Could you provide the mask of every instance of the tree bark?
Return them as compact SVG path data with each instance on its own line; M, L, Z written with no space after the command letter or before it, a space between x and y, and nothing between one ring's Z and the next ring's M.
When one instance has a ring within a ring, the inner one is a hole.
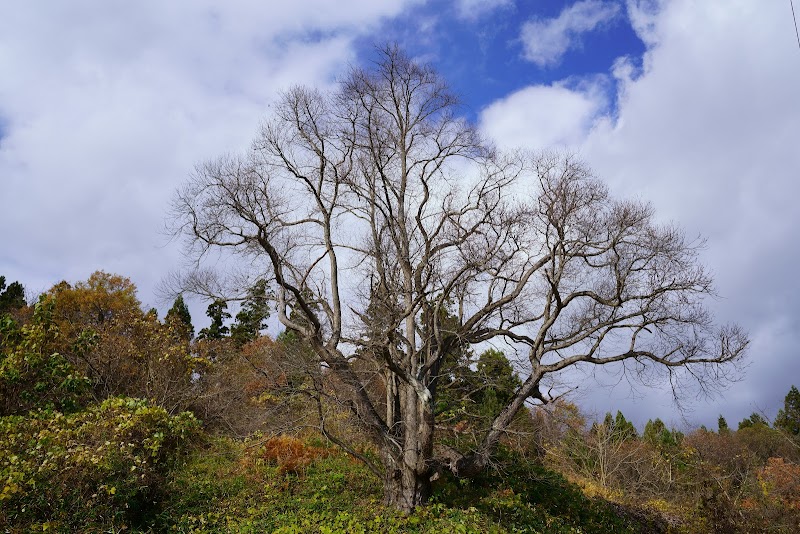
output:
M421 399L415 390L411 385L401 382L396 387L399 404L403 407L400 432L397 434L400 447L385 447L381 455L386 469L384 480L384 499L386 504L407 512L412 511L416 506L427 502L431 492L431 469L430 460L433 454L433 411L429 401Z
M386 505L394 507L406 513L410 513L415 507L426 503L431 493L431 478L429 473L419 473L413 466L409 466L404 462L392 458L386 462L386 471L384 481L384 501Z

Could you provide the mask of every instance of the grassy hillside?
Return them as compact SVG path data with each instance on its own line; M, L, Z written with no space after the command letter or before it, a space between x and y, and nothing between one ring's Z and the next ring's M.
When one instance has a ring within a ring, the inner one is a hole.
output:
M314 364L304 368L305 348L289 335L240 341L232 338L189 340L190 324L142 310L130 280L99 271L85 283L58 283L35 304L0 313L0 532L753 532L800 532L800 392L792 387L774 424L755 413L732 429L721 416L716 431L703 428L681 432L656 419L647 422L641 435L620 411L593 422L567 401L519 414L488 470L478 478L461 481L444 474L434 482L432 500L407 517L384 505L382 479L316 434L297 435L297 428L313 429L323 414L327 427L366 457L376 454L344 399L337 398L339 383ZM502 353L489 351L453 370L437 404L443 418L435 444L474 451L476 432L495 415L519 382ZM386 395L379 382L369 392L378 400ZM313 392L331 395L315 405ZM376 370L364 367L365 377Z
M536 464L507 454L483 478L466 481L443 477L437 481L431 503L408 517L382 505L381 481L357 461L313 438L300 439L286 436L269 439L255 438L245 442L198 432L185 416L169 417L163 411L136 400L115 399L74 415L40 413L33 418L3 417L2 435L3 453L0 528L8 532L283 532L374 533L398 532L546 532L550 533L663 531L663 527L641 513L633 514L602 500L588 498L574 484Z
M575 486L556 473L508 456L483 478L469 481L445 478L438 480L431 504L406 517L381 505L381 482L359 463L319 442L286 437L242 443L220 437L210 437L199 444L172 475L166 492L167 496L151 525L154 530L176 532L421 532L546 532L550 533L603 532L649 532L663 530L656 522L639 519L602 500L588 498Z

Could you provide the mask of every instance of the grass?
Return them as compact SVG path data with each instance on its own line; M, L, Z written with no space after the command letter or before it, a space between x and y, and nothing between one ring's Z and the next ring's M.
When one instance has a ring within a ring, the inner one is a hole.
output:
M118 399L73 416L50 419L0 418L6 430L4 470L20 479L16 487L6 480L0 511L0 528L9 532L40 531L71 532L79 525L82 532L199 533L441 533L579 533L602 532L629 533L658 531L654 525L625 513L602 499L589 497L562 476L509 451L502 452L494 467L480 477L462 481L446 475L436 481L431 501L408 516L382 504L382 482L356 460L319 439L285 436L243 442L197 431L194 419L171 418L140 400ZM46 484L37 477L49 463L39 458L59 458ZM37 509L34 502L46 503Z
M381 482L367 470L347 456L318 442L284 438L284 443L243 443L220 437L207 437L172 475L166 493L170 496L151 526L154 531L190 533L220 532L423 533L510 533L651 532L655 526L622 514L611 503L586 497L579 488L559 475L540 466L519 460L508 453L499 462L500 467L477 479L466 481L446 477L437 482L431 502L407 517L381 504Z

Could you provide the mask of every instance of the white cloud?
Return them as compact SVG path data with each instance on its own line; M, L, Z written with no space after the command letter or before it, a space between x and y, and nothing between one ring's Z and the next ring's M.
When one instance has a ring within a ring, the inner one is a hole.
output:
M800 110L796 104L796 89L800 84L800 68L791 20L784 6L739 1L698 3L686 1L664 3L659 11L649 11L637 27L650 46L645 62L645 73L634 81L627 80L617 122L608 121L594 131L585 144L585 154L601 174L612 178L617 190L652 199L662 217L679 221L690 235L705 234L710 242L704 257L716 275L719 293L725 298L712 304L721 320L741 322L752 334L751 365L743 382L735 385L727 395L728 415L738 420L753 411L769 408L781 400L800 372L797 357L800 286L796 274L800 251L789 244L796 242L796 228L800 227L800 212L796 204L800 155L797 150Z
M590 105L561 105L554 128L575 139L582 157L593 166L597 174L607 179L617 195L651 200L660 219L677 221L691 238L701 233L709 238L704 260L716 277L720 300L709 302L721 322L738 322L752 334L751 359L744 381L734 385L726 395L725 414L731 424L754 411L766 409L770 416L800 373L796 347L800 344L800 284L796 274L800 251L796 245L800 214L797 208L800 124L797 90L800 85L800 60L788 6L739 0L692 1L676 0L669 2L628 2L629 13L648 48L641 72L634 77L626 60L616 62L613 74L619 78L619 101L615 115L594 120L592 128L584 129ZM554 86L536 86L518 91L490 106L483 116L485 130L507 137L547 140L540 123L532 120L527 128L523 118L532 106L541 106ZM608 399L602 392L592 398L599 410L616 409L642 417L669 416L669 406L654 413L650 403ZM560 102L586 102L585 92L560 87L558 91ZM720 412L719 404L701 406L693 416L707 424Z
M295 83L326 84L354 57L352 39L374 30L382 19L396 15L407 3L311 0L280 4L235 0L221 4L209 0L173 2L74 1L47 5L19 0L4 3L0 20L0 224L0 274L38 291L61 279L80 280L99 268L131 276L140 288L142 300L154 305L152 287L180 261L178 248L157 237L171 194L198 161L247 146L276 91ZM506 146L575 147L618 194L652 200L660 217L683 223L689 235L708 235L707 263L715 274L722 299L713 304L721 319L741 322L753 335L752 359L746 380L730 391L725 415L731 422L780 400L800 373L800 285L796 273L800 252L797 246L800 109L797 105L800 69L796 39L788 5L748 0L627 0L627 16L649 49L640 72L621 59L610 74L619 78L619 100L615 115L606 117L608 87L600 77L580 86L574 81L517 89L481 111L481 128ZM551 21L540 21L536 39L557 44L533 46L541 60L560 57L581 33L610 19L610 3L580 1ZM597 403L598 411L621 408L627 415L650 410L650 403ZM667 407L654 415L669 419Z
M565 84L556 84L548 86L530 86L513 93L504 98L493 103L480 113L480 127L483 132L500 146L510 148L540 149L553 147L564 148L574 147L584 140L596 117L606 107L606 100L600 83L586 85L583 89L568 89Z
M474 20L485 14L502 7L508 7L513 5L513 0L458 0L457 5L457 12L459 17L465 19Z
M656 24L665 5L665 0L627 0L627 9L628 19L642 41L651 46L657 44L657 40Z
M607 2L600 0L582 0L563 10L558 17L550 19L535 19L527 22L523 25L520 36L524 49L524 58L543 67L557 65L568 50L578 45L581 34L591 31L614 18L619 12L619 4L612 2Z
M74 281L86 278L93 270L104 269L133 277L145 302L154 305L153 289L159 279L180 264L179 249L158 235L174 189L184 181L195 163L226 151L246 149L276 92L296 83L325 85L354 58L353 39L374 30L383 19L398 14L409 2L299 0L284 4L236 0L222 4L206 0L173 2L79 1L43 6L21 0L4 3L0 20L0 121L4 137L0 141L0 195L3 199L0 221L4 234L0 254L0 273L36 292L63 278Z

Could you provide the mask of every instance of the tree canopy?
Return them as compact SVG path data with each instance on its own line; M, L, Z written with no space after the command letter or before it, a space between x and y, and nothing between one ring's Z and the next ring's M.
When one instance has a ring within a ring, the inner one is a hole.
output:
M800 438L800 391L793 385L787 394L784 401L784 407L778 411L774 424L775 428L782 430L791 436L796 438Z
M221 299L216 299L207 307L206 315L212 320L208 327L201 329L198 335L199 339L221 339L229 334L230 328L224 324L225 320L231 318L230 312L227 313L228 303Z
M247 292L247 296L243 302L240 309L235 318L235 322L230 328L231 337L240 345L256 339L261 331L267 326L265 321L269 318L271 299L268 292L266 280L262 279L256 282Z
M178 295L175 300L172 307L168 311L165 318L165 323L172 324L179 330L181 336L190 341L194 336L194 326L193 326L190 312L183 298L183 295Z
M18 282L13 282L6 287L6 280L5 276L0 276L0 314L13 310L21 308L26 305L24 288L22 284Z
M676 387L685 376L707 386L725 378L724 364L740 360L749 340L737 326L716 327L703 299L713 292L712 280L697 258L702 243L688 240L677 226L657 223L649 204L612 198L606 185L576 158L561 154L498 153L459 112L458 99L432 68L413 61L395 47L385 47L371 68L353 68L330 93L297 86L283 94L246 156L226 156L203 163L175 196L175 224L187 237L188 252L200 259L211 249L226 249L273 287L278 319L305 343L318 362L349 394L350 411L380 452L380 466L363 457L383 477L386 502L408 511L429 498L431 479L442 469L465 478L481 473L513 419L526 404L545 404L555 399L547 385L558 383L570 367L615 364L635 377L662 368ZM520 357L519 382L484 428L479 442L466 451L435 441L437 395L444 364L454 353L489 342L507 344ZM387 398L380 403L371 395L355 364L358 353L381 369ZM452 306L453 318L442 312Z

